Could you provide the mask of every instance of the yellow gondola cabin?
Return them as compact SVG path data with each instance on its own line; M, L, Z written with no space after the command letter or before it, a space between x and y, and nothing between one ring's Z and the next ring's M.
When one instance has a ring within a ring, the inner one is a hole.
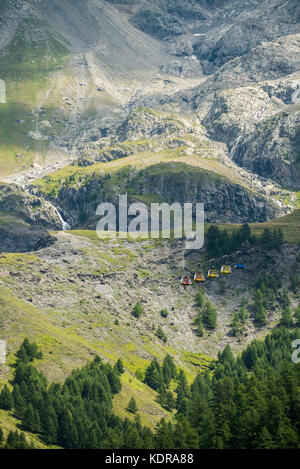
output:
M231 267L228 265L223 265L221 268L221 274L231 274L232 272Z
M197 282L204 282L205 280L204 275L201 273L195 273L194 277L194 281Z
M210 269L208 272L208 273L207 277L210 278L218 278L219 276L218 270L214 269Z

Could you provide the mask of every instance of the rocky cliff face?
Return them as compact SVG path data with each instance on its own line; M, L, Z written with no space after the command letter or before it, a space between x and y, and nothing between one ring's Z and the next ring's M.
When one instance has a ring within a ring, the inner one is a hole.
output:
M21 189L16 185L1 184L0 187L0 252L28 251L34 249L37 244L45 237L47 230L54 229L61 229L62 225L58 214L53 206L41 198L28 193Z
M280 82L275 85L266 83L263 88L250 86L240 89L221 91L211 98L212 104L207 114L202 113L204 124L214 138L226 142L228 146L230 158L239 165L265 177L269 177L286 187L293 187L296 191L300 188L299 165L299 112L298 105L293 102L293 97L297 92L297 84ZM201 113L202 96L200 94L197 105Z
M265 120L251 133L246 133L232 153L232 157L239 165L250 169L254 172L265 176L272 177L284 186L291 186L298 190L300 189L300 164L299 151L300 147L299 132L300 116L299 111L292 113L284 113Z
M44 200L21 189L16 185L1 184L0 187L0 211L2 214L13 215L27 223L34 226L40 226L46 228L60 228L61 226L60 220L58 215L54 208Z
M135 170L128 167L115 173L103 175L93 175L80 183L75 185L65 184L60 189L54 202L62 210L64 215L71 224L73 228L85 226L95 229L99 217L95 216L98 204L105 202L114 203L118 212L118 195L128 193L128 203L139 201L146 203L150 209L151 202L166 202L170 204L177 202L181 204L186 202L195 203L205 203L205 218L207 222L222 222L226 221L235 222L260 222L277 217L283 214L281 207L276 202L271 202L265 197L250 191L241 185L236 184L224 177L201 169L178 163L161 163L142 170Z

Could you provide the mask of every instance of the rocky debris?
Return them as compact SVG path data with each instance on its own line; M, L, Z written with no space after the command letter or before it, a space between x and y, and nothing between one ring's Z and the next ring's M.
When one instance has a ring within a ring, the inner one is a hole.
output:
M205 93L200 89L198 94L195 89L194 101L201 120L213 139L224 141L231 150L236 140L246 127L251 131L256 124L267 115L271 115L279 112L285 104L277 98L276 87L276 83L270 82L269 87L253 86L248 86L222 90L208 91L208 95L209 105L204 108L203 103Z
M55 244L55 243L57 240L57 238L49 233L45 233L38 241L32 250L34 251L38 251L41 249L43 249L50 246L51 245Z
M43 135L38 131L35 132L31 131L28 134L33 140L42 141L48 140L49 137L45 135Z
M157 9L152 9L140 8L130 19L131 23L142 31L158 39L163 40L167 38L182 34L185 30L183 23L178 19L173 17L167 13L163 14Z
M178 77L196 77L194 76L201 77L202 75L202 69L201 65L194 54L189 57L185 56L185 58L180 60L173 60L166 64L163 64L160 68L160 72L167 75Z

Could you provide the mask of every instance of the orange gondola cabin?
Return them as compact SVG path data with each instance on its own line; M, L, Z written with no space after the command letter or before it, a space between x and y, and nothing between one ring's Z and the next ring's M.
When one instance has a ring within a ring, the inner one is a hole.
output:
M194 278L194 282L204 282L205 280L203 273L198 273L200 272L196 273L195 272Z

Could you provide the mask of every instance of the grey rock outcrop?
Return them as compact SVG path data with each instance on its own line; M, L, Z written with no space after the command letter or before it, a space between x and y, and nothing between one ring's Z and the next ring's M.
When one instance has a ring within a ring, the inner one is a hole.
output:
M73 227L88 226L94 230L97 222L96 211L98 204L105 202L112 202L118 209L118 195L127 193L129 202L138 201L144 202L149 206L152 201L168 202L169 203L178 202L182 204L186 202L205 204L205 214L207 222L227 221L232 222L261 222L274 218L283 214L282 209L273 202L264 197L228 180L224 177L220 176L215 173L179 163L162 163L139 171L127 168L113 175L93 175L79 186L73 187L65 185L61 188L55 201L56 205L63 207L72 221Z

